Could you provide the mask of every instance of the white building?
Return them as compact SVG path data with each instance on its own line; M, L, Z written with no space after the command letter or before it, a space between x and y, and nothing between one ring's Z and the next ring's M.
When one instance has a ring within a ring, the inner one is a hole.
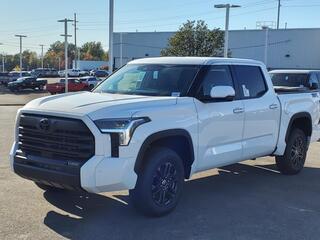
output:
M86 70L86 71L94 69L99 69L99 68L108 66L108 62L106 61L96 61L80 60L81 61L77 61L77 66L76 68L75 61L73 61L73 69Z
M268 68L274 69L285 68L310 69L320 69L320 29L281 29L279 30L269 30L268 39L269 39L267 61ZM122 51L122 63L124 64L133 59L147 57L155 57L160 56L160 51L167 46L168 40L175 32L132 32L130 33L114 33L114 60L116 69L120 66ZM265 54L266 30L235 30L230 32L230 41L229 45L232 57L241 58L246 58L265 61Z

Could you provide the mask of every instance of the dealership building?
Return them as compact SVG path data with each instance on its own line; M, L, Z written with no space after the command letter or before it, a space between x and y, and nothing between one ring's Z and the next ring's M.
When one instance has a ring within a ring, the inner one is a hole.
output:
M266 59L268 68L273 69L285 68L292 69L320 69L320 28L318 29L283 29L277 30L271 29L267 31L265 30L236 30L230 31L229 38L229 46L232 56L236 58L244 58L253 59L265 62ZM154 57L160 56L161 50L167 46L169 38L173 36L175 32L126 32L122 33L114 33L114 62L116 69L127 62L137 58ZM265 56L267 51L267 59Z

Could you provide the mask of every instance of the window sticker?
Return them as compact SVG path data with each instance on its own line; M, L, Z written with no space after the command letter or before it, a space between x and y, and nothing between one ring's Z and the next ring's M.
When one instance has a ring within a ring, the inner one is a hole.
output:
M244 97L250 97L250 93L249 89L247 89L245 85L242 85L242 86Z
M178 92L172 92L171 95L173 97L180 97L180 94L182 93Z

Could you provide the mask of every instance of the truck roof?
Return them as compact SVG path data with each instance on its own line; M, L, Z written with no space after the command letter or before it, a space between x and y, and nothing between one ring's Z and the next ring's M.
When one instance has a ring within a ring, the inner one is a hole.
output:
M127 64L171 64L192 65L209 65L222 63L231 64L238 64L259 65L259 66L263 65L263 63L259 61L252 60L246 59L228 58L212 57L211 57L157 57L153 58L147 58L137 59L130 62Z

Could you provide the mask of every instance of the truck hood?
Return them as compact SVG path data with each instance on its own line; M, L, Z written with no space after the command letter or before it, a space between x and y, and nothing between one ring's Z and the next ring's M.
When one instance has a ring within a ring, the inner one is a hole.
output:
M24 110L55 113L65 113L69 115L87 115L94 120L107 117L111 118L126 117L130 117L146 108L150 108L173 105L177 103L177 97L157 97L147 96L127 95L85 92L78 92L76 93L71 93L55 95L36 99L28 103L23 109Z

